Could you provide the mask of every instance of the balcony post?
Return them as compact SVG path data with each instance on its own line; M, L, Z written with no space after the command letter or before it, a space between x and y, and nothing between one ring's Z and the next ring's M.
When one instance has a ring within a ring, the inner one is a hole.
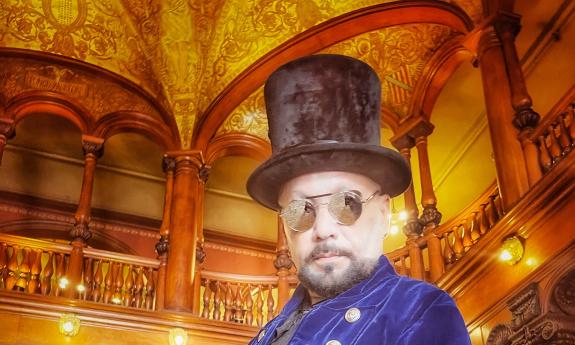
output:
M203 156L199 150L171 152L167 156L175 158L175 175L171 214L170 218L171 224L169 235L169 247L166 274L164 307L171 310L192 312L193 306L193 282L195 275L196 264L197 236L201 223L197 216L202 214L198 208L202 206L203 192L203 183L200 177L200 170L204 165Z
M514 104L521 109L528 103L518 90L525 87L517 85L518 81L513 81L510 75L521 75L520 65L508 66L501 40L493 26L485 29L480 39L478 53L479 62L481 70L487 115L496 167L497 177L504 210L508 212L529 188L529 179L521 144L517 137L518 133L515 124L531 128L534 122L533 113L525 112L515 118ZM509 46L508 38L503 26L497 24L502 35ZM510 86L513 85L513 92Z
M288 279L290 272L289 270L293 267L293 263L291 259L287 243L286 235L284 231L283 223L280 217L278 217L278 234L276 252L276 258L274 261L274 265L277 271L278 281L278 301L277 312L281 311L289 299L289 283Z
M201 269L206 258L206 254L204 248L204 239L203 222L205 185L209 177L210 167L203 164L199 171L199 179L200 181L199 194L197 198L196 217L197 228L196 245L195 256L197 264L194 275L194 286L193 313L195 315L200 315L201 294Z
M5 118L0 118L0 165L1 165L3 153L8 140L14 137L15 133L15 126L13 120Z
M66 296L73 299L76 295L77 285L81 284L83 265L83 250L92 235L89 225L91 217L91 201L93 192L94 178L96 166L96 162L103 152L104 139L83 135L82 138L83 149L85 158L84 172L79 202L74 219L74 224L70 232L72 250L70 257L67 274L69 285L66 291Z
M171 222L171 214L173 193L175 164L175 158L164 156L162 162L162 167L166 177L166 184L162 222L159 230L160 238L155 247L159 262L160 260L158 271L158 281L156 293L156 309L160 310L164 309L165 286L167 258L169 247L169 238Z

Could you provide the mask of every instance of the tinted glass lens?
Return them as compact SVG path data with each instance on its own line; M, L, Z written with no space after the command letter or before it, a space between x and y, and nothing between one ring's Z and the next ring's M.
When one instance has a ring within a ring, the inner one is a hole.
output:
M362 203L360 195L352 191L346 191L334 194L333 194L329 201L328 208L330 213L340 224L347 225L353 224L359 217L362 211Z
M289 203L287 207L282 210L281 216L285 220L287 225L292 229L298 231L304 231L310 229L313 225L315 221L316 216L314 207L312 203L306 200L294 200Z

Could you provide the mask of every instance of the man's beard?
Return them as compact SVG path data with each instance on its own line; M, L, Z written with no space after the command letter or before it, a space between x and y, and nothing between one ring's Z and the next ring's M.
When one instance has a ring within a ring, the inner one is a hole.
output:
M332 298L347 290L366 279L371 275L379 259L360 259L349 251L339 250L335 246L324 244L318 246L306 257L302 266L298 268L298 277L301 283L304 287L325 298ZM331 264L322 265L323 269L320 273L312 271L311 266L316 257L324 253L336 253L341 256L346 256L350 261L348 267L337 273L334 273L335 265Z

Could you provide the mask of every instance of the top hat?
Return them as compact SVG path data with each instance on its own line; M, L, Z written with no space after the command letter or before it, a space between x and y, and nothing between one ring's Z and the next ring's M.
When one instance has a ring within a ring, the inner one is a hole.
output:
M340 171L357 173L368 177L380 185L382 193L393 197L404 192L411 182L411 174L409 166L403 157L396 151L380 146L380 81L371 67L361 61L341 55L314 55L292 61L277 69L267 80L264 90L272 155L252 173L247 182L247 190L251 197L264 206L279 211L278 198L282 186L291 179L311 172Z

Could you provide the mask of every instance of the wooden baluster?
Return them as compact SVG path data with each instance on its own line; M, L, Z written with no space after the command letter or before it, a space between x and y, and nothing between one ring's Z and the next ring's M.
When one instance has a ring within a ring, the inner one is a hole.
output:
M547 146L545 137L540 135L538 139L539 143L539 152L540 154L539 158L542 168L543 166L543 171L548 171L551 167L553 163Z
M92 301L96 302L100 302L100 300L102 296L102 283L104 280L103 271L103 267L104 261L100 259L100 260L95 261L98 266L94 275L93 280L92 297Z
M128 265L127 275L124 284L124 288L123 305L126 306L132 306L133 298L134 281L133 274L133 269L132 265Z
M112 299L112 303L120 305L121 303L122 305L122 289L124 281L123 273L124 269L124 266L120 263L114 263L113 267L114 269L114 278L113 282L114 286L114 291Z
M497 223L500 218L500 216L495 203L495 199L498 195L491 195L489 198L489 213L490 227L493 227Z
M566 113L561 113L557 120L557 124L556 129L558 132L558 140L561 148L562 154L563 156L568 153L571 149L571 143L568 132L567 128L565 126L564 122L564 118L566 115Z
M224 304L225 308L224 319L224 321L230 322L232 315L232 309L233 305L232 298L233 300L232 294L232 290L231 286L229 282L226 282L225 286L226 290Z
M454 253L452 246L453 248L452 242L451 244L449 233L445 233L443 237L445 245L444 246L444 254L443 254L445 262L448 264L452 264L454 262L455 258L455 251Z
M548 129L548 134L546 139L549 143L549 151L551 155L552 159L552 164L555 164L560 159L561 155L561 149L555 133L554 127L552 124Z
M204 318L209 318L210 312L210 301L211 293L210 284L211 282L209 278L204 279L204 283L203 304L203 309L201 315Z
M471 218L470 227L470 232L471 240L473 244L477 242L481 236L480 227L480 225L477 219L478 217L479 212L475 210L472 214Z
M480 231L481 235L485 234L490 228L491 227L490 225L488 216L486 210L487 204L481 204L480 207L480 213L481 217L480 226Z
M8 248L6 243L0 243L0 288L5 288L6 286L6 281L8 274L8 267L7 269L8 261Z
M272 289L273 291L272 285L268 285L267 308L267 319L266 321L268 322L274 318L275 312L274 308L275 304L275 302L273 298Z
M441 250L441 242L440 238L436 235L432 228L431 233L428 233L428 240L427 242L428 250L430 281L433 282L440 278L443 273L445 264L443 256Z
M406 256L402 255L400 258L400 270L399 274L405 276L407 276L408 275L406 261Z
M8 268L8 277L6 280L6 290L12 290L15 286L16 282L18 278L19 267L18 256L20 249L17 245L12 245L12 254L9 261L7 266Z
M464 248L462 238L463 233L462 229L463 230L462 226L457 226L453 227L452 231L454 235L454 244L453 249L455 253L456 257L456 259L458 259L462 257L464 253Z
M232 319L236 322L243 322L243 309L242 296L242 292L243 288L241 284L235 284L236 288L236 292L235 297L233 303L234 308L233 313Z
M137 276L134 291L134 303L136 308L141 308L143 304L144 299L142 295L144 286L144 268L140 266L137 270Z
M569 136L571 140L571 145L575 147L575 102L573 105L572 103L568 112L568 116L565 119L566 121L565 126L569 128L568 129ZM569 121L567 123L567 119L568 117Z
M153 310L154 306L155 288L155 278L153 268L149 268L145 270L146 282L146 291L145 304L145 308L149 310Z
M62 280L66 278L65 276L66 270L66 255L62 253L58 253L56 257L56 286L57 284L56 292L55 296L61 296L64 290L69 287L62 288L61 285Z
M246 312L245 319L245 323L248 325L252 325L253 321L253 306L252 289L251 284L248 284L247 291L245 299Z
M83 281L82 285L84 289L84 291L81 295L82 299L85 300L89 300L91 299L92 291L92 283L94 274L93 269L93 259L91 258L86 258L84 264L84 272Z
M47 260L46 264L43 271L41 283L41 294L44 295L50 295L51 289L52 291L52 277L54 270L54 256L53 252L49 251Z
M263 298L263 289L261 285L258 285L258 291L256 301L256 309L257 323L258 327L262 327L263 323L263 303L264 305Z
M113 275L113 264L111 261L107 261L107 272L104 281L104 286L103 303L109 304L111 300L113 295L113 293L112 287L114 282Z
M214 284L215 288L214 295L214 302L213 317L211 317L215 320L220 320L221 312L220 307L221 309L221 296L222 290L219 281L215 281Z
M462 232L462 244L464 248L464 252L467 252L472 245L473 243L471 236L470 229L471 231L471 227L469 224L470 222L466 220L463 224L459 225Z
M39 249L33 251L30 260L31 264L30 271L30 280L28 283L28 288L27 292L31 294L36 293L39 289L40 285L39 276L41 272L42 267L41 266L41 262L43 251Z
M30 254L31 250L27 247L22 249L22 260L19 267L19 273L15 288L19 291L26 291L29 278L30 274Z

